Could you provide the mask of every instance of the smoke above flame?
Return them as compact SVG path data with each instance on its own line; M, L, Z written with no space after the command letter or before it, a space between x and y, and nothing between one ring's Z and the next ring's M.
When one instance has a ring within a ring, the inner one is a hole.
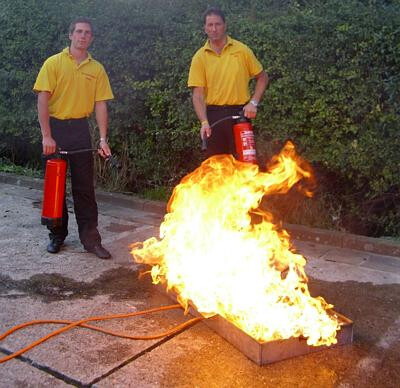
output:
M216 155L203 162L200 167L185 177L175 188L168 205L168 211L160 228L160 236L132 245L132 254L136 262L152 265L151 274L154 283L166 283L168 289L173 289L178 295L179 302L186 308L190 302L204 316L218 314L231 322L260 342L303 336L311 346L336 344L336 333L341 327L335 315L328 311L333 307L321 297L310 297L305 269L306 259L292 250L288 233L273 223L273 217L259 208L262 197L277 193L284 194L294 185L300 186L302 180L312 180L312 172L307 163L298 156L292 143L288 141L281 152L272 159L266 172L261 172L256 165L240 162L228 155ZM312 194L304 189L306 195Z

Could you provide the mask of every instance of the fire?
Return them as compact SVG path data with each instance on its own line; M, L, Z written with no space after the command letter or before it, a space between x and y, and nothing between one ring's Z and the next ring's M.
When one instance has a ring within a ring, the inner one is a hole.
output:
M311 169L296 153L293 143L287 142L281 153L273 158L267 172L261 172L256 165L240 162L227 155L216 155L204 161L200 167L182 179L181 183L175 188L168 205L168 211L160 228L160 239L151 238L142 243L133 243L132 254L137 262L150 264L153 283L167 283L167 288L175 291L181 304L187 307L190 301L203 316L218 314L231 322L257 340L263 342L302 336L306 338L308 344L314 346L335 344L337 331L340 325L335 315L328 312L332 307L321 297L313 298L309 293L305 271L306 258L291 251L288 233L273 223L272 216L259 208L263 195L285 193L303 178L312 179Z

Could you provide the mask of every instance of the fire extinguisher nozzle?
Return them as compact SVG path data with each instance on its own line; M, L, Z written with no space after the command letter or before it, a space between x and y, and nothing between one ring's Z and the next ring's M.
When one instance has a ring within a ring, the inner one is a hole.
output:
M202 143L201 150L203 151L207 150L207 140L204 138L202 138Z

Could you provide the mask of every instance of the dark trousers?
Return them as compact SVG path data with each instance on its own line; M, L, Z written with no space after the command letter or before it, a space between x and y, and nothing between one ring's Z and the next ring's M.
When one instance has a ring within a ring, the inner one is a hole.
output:
M71 186L75 215L78 226L80 240L85 248L90 248L101 242L101 237L97 229L98 223L98 210L95 197L94 182L94 171L93 156L91 152L85 152L66 156L70 171L71 177ZM58 148L68 151L91 148L91 140L88 123L87 119L58 120L54 118L50 118L50 124L52 136L56 142ZM50 239L55 239L61 242L65 239L68 234L68 211L65 197L64 202L62 221L61 226L53 227L47 227L50 231L49 235Z
M209 105L207 108L207 116L210 126L219 120L222 120L212 128L212 134L207 140L207 145L206 158L218 154L231 154L235 156L236 152L233 131L234 120L230 118L224 120L223 119L230 116L237 115L243 109L243 105L221 106Z

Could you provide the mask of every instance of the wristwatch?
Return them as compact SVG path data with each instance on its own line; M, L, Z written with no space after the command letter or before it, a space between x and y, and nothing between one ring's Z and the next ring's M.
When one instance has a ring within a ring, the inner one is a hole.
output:
M253 106L257 107L258 106L258 102L255 100L250 100L250 102Z

